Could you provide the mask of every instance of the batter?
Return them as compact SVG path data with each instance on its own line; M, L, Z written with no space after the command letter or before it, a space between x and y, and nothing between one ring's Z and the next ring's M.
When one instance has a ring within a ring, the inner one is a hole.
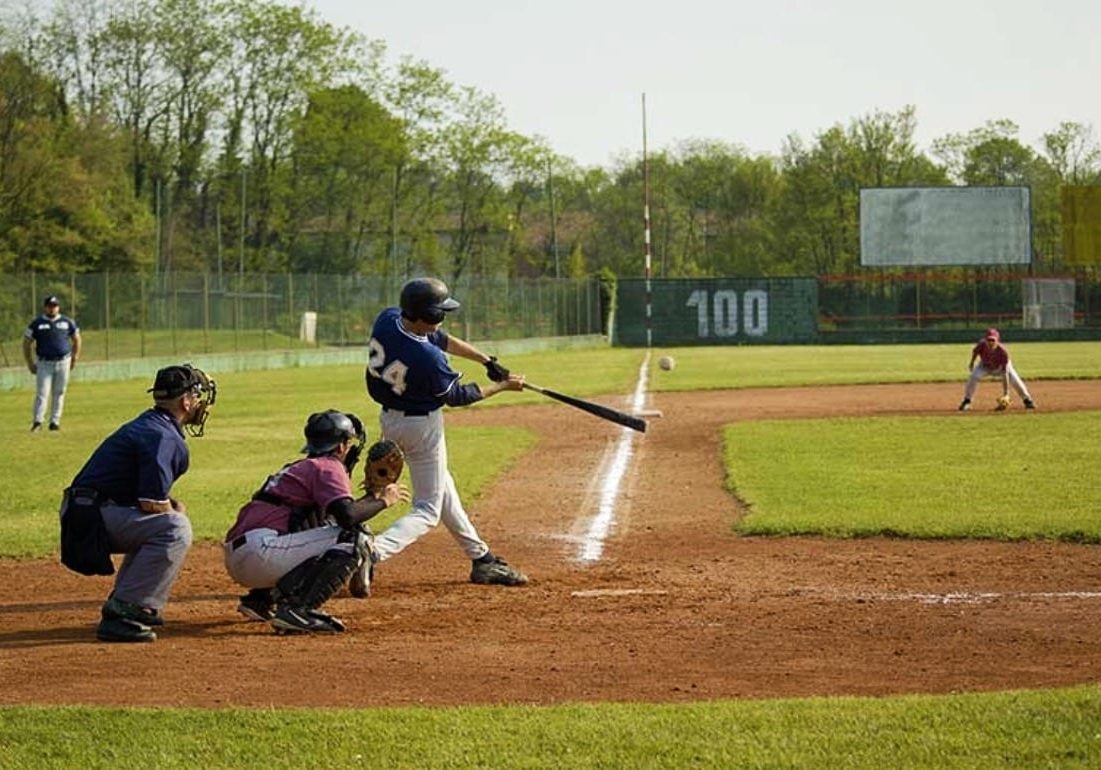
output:
M410 472L413 499L411 510L374 539L376 561L382 562L403 551L442 521L472 564L470 579L474 583L513 586L528 583L527 577L492 552L477 532L462 504L453 478L448 468L442 406L463 407L507 390L522 391L525 378L512 373L476 347L440 329L447 314L461 307L443 282L434 278L416 278L403 285L399 306L382 311L373 324L366 375L367 390L371 398L381 406L380 423L382 435L400 445ZM450 368L447 352L483 364L492 383L484 388L476 384L459 384L460 374Z

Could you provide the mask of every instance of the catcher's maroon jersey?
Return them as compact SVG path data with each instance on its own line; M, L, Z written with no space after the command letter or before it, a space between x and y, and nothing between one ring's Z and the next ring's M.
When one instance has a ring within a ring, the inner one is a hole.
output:
M343 463L334 456L327 455L302 459L286 466L267 480L262 488L263 493L284 499L284 504L276 504L262 500L252 500L242 507L235 523L226 536L227 543L251 530L265 528L285 534L289 529L289 521L292 508L315 505L320 510L326 510L329 504L342 498L352 498L348 473Z

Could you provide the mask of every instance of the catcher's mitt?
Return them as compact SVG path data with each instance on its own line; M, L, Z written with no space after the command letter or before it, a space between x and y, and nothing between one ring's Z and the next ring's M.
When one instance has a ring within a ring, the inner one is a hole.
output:
M401 449L393 440L383 439L372 444L367 450L363 488L369 493L377 497L383 488L398 481L404 467L404 455Z
M1009 395L1002 395L997 399L995 407L995 411L1002 411L1006 410L1009 406L1011 400Z

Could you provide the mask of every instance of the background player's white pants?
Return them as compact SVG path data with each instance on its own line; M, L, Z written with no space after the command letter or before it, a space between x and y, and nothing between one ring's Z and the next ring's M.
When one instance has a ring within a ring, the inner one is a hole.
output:
M324 554L328 550L346 550L350 553L354 548L354 543L337 543L342 531L338 526L323 526L294 533L280 535L276 530L265 528L251 530L244 535L245 543L234 549L232 542L224 544L225 566L231 578L246 588L273 588L280 578L307 559Z
M442 521L467 556L473 560L484 555L490 550L478 534L461 503L453 478L448 469L442 410L438 409L426 416L407 416L403 413L384 410L379 417L383 437L395 441L403 450L410 475L413 499L411 510L376 537L374 544L379 562L389 558L413 543Z
M36 393L33 405L33 422L38 423L44 422L47 400L51 401L50 420L51 424L60 424L64 402L64 398L69 379L71 357L67 357L58 361L51 361L39 359L36 363Z
M985 377L995 377L1000 379L1001 375L1000 370L992 371L979 364L973 369L965 387L965 398L972 399L979 382ZM1022 400L1031 400L1031 397L1024 383L1010 361L1007 365L1006 370L1010 384Z

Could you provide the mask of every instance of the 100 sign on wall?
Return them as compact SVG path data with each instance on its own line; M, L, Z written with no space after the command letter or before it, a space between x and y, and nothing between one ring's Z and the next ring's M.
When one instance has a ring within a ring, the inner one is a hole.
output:
M739 297L737 292L732 290L719 290L714 292L709 301L709 291L697 290L691 293L685 306L696 308L698 336L702 338L714 337L733 337L739 333L739 316L741 320L741 329L747 336L758 337L766 335L768 331L768 293L761 290L748 290L742 294L740 305L741 311L739 315Z

